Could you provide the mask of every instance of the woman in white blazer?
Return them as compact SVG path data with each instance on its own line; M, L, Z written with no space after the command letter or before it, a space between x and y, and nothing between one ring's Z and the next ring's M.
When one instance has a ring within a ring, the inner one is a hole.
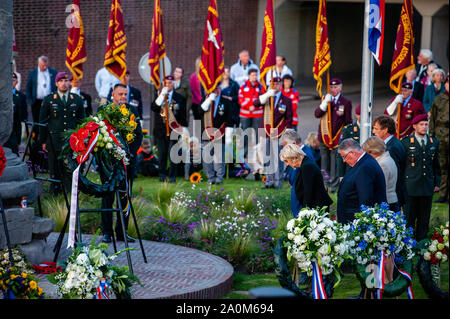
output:
M386 185L386 195L389 206L392 211L396 212L400 210L398 203L398 198L396 192L397 174L398 176L397 167L394 161L391 157L388 151L386 151L386 146L383 140L375 136L371 136L373 137L368 138L362 146L363 150L375 158L382 169L385 177Z

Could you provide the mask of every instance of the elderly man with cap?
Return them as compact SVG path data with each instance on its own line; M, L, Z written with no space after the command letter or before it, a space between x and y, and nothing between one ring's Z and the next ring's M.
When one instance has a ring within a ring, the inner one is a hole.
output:
M404 82L401 87L401 94L398 94L395 98L391 99L390 103L386 109L384 114L391 116L396 122L396 137L400 139L413 133L414 129L412 126L411 122L417 115L424 114L425 110L422 102L417 100L412 97L413 91L412 83Z
M279 157L279 138L287 128L292 128L292 123L293 113L292 102L290 98L283 95L281 91L282 85L282 78L276 76L273 80L273 89L270 89L253 101L253 105L258 108L263 106L263 117L260 123L259 128L264 130L265 134L266 149L265 151L269 158L269 162L265 163L267 176L265 186L267 188L282 188L280 176L284 166ZM271 109L271 105L270 98L273 97L273 115ZM276 129L271 132L271 128Z
M341 134L340 141L350 138L354 139L355 141L359 142L360 134L360 119L361 105L359 104L355 110L356 121L352 124L346 125L342 130ZM337 175L341 181L346 172L350 167L349 165L344 163L341 156L337 153L336 155Z
M165 182L168 174L170 183L175 183L176 179L178 163L174 162L172 156L170 156L172 147L178 142L178 138L183 135L189 135L187 118L186 113L186 100L182 95L177 93L174 89L174 79L173 75L167 75L164 80L164 86L155 100L151 105L151 110L154 112L155 118L153 133L158 151L160 162L159 182ZM167 159L171 160L169 170L167 170ZM171 133L175 131L174 135Z
M327 171L330 177L329 186L332 192L336 192L339 181L337 173L337 167L336 163L337 151L342 130L345 125L352 124L352 103L341 94L342 88L342 80L335 78L330 81L330 92L323 99L319 107L316 108L315 113L315 117L320 119L320 122L318 130L318 136L321 159L321 169ZM330 102L330 107L327 106Z
M401 140L407 154L406 158L405 181L408 195L405 207L407 222L407 226L415 228L415 236L417 241L424 239L427 235L432 204L432 197L434 193L439 190L441 176L439 160L439 141L434 137L427 135L428 125L428 119L426 114L419 114L410 122L414 129L414 133Z
M44 98L40 112L39 118L39 122L48 126L39 128L39 139L42 144L42 149L48 153L48 163L51 178L62 178L64 185L66 191L70 190L71 186L71 174L64 160L57 158L63 148L65 141L64 135L67 131L76 129L77 125L80 124L85 116L84 106L81 99L77 94L69 93L70 83L67 72L59 72L55 79L57 90L56 92L48 95ZM58 193L59 189L53 184L54 193ZM62 174L62 176L58 175L58 172Z
M445 92L437 96L434 100L430 110L429 127L429 134L437 138L440 143L440 155L441 175L442 177L440 186L439 197L435 202L441 203L448 202L449 196L448 172L449 160L449 156L448 152L449 148L449 75L447 75L444 81Z

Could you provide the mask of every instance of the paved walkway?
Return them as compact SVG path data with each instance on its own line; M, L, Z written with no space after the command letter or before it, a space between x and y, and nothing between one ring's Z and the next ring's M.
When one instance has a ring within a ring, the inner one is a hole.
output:
M137 275L144 287L135 284L132 289L132 299L177 298L190 299L219 298L231 290L233 277L233 268L228 262L221 258L195 249L144 240L143 245L147 260L145 264L138 240L137 242L129 244L129 248L137 248L131 252L132 266L135 274ZM54 286L48 282L45 275L39 275L39 284L50 298L57 298ZM67 236L66 234L58 260L65 260L70 253L64 248L67 244ZM123 265L128 265L126 253L122 253L114 260L114 264ZM47 239L48 244L53 248L58 237L59 233L51 233ZM82 235L83 242L89 244L93 235ZM118 242L117 250L126 248L123 242ZM113 245L110 243L110 252L113 253ZM100 235L98 241L102 240Z

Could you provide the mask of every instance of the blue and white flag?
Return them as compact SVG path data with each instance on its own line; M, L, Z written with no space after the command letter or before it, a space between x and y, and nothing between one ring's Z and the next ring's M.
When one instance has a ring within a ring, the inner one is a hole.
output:
M381 65L382 61L384 34L385 7L385 0L370 0L369 17L369 48L378 64Z

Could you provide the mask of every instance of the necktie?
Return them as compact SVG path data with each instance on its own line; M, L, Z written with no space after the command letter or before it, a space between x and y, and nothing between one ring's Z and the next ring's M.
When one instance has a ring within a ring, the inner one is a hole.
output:
M425 141L423 137L421 140L421 144L420 142L422 148L425 148Z
M63 101L65 105L67 102L67 100L66 95L63 95Z

